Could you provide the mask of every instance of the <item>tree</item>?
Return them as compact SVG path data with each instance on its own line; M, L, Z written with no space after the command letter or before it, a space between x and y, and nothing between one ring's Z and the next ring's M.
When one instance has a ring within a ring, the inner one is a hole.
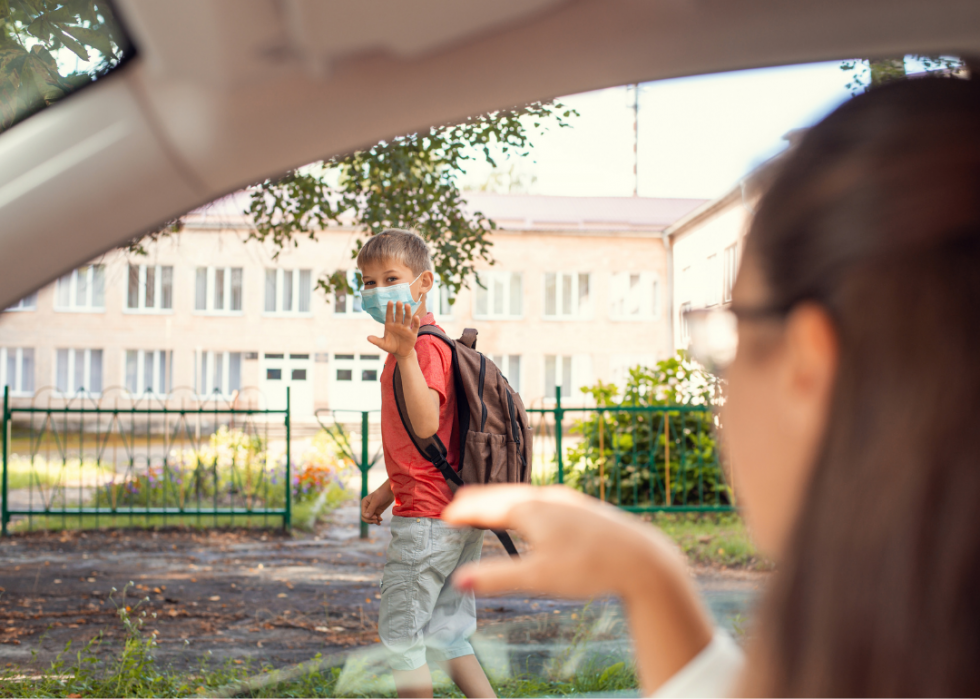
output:
M841 62L840 69L851 74L850 81L846 86L854 96L877 86L896 80L903 79L916 72L942 72L955 75L964 69L964 62L957 57L912 55L907 57L880 59L855 59ZM923 70L909 73L907 59L919 64Z
M0 132L105 74L119 63L129 46L109 4L103 0L0 0ZM66 65L72 54L93 67L83 70L68 70L58 64Z
M470 163L481 158L496 168L496 152L503 157L526 156L532 145L532 137L553 125L563 129L577 113L556 102L534 103L469 118L460 124L443 125L379 143L369 149L309 165L288 173L280 179L263 181L251 189L249 210L255 226L249 238L272 242L278 251L306 236L314 240L317 233L333 225L352 224L372 236L389 227L413 228L429 242L436 274L454 297L470 276L479 260L491 262L489 233L497 225L480 212L467 213L456 181ZM351 292L345 270L339 270L318 280L318 287L327 292ZM354 258L365 240L358 238L351 253Z

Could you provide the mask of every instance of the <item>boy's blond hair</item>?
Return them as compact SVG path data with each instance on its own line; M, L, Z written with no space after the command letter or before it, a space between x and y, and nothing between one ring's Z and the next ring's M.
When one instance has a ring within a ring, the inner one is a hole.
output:
M390 228L368 239L359 252L357 258L357 266L362 270L364 265L381 262L388 260L396 260L404 264L417 276L425 271L432 271L433 267L428 247L423 238L413 231L394 228Z

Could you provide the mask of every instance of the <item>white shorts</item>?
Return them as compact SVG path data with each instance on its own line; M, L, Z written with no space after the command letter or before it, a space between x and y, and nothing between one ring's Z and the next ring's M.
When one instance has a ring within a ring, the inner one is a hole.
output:
M392 540L388 548L381 587L381 599L379 615L379 635L388 652L391 667L396 670L414 670L429 662L439 662L474 653L468 639L476 630L476 612L475 597L471 592L461 593L453 587L450 577L457 567L480 559L484 532L479 530L449 527L441 519L392 516L391 525Z

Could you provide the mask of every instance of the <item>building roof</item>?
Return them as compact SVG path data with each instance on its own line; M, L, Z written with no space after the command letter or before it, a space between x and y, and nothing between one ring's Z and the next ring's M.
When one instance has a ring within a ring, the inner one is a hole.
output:
M660 231L705 203L705 199L675 199L640 197L578 197L466 192L464 195L471 211L479 211L505 229L538 229L559 230L596 228L607 229L634 229Z
M494 221L503 230L585 231L590 230L661 231L707 202L703 199L677 199L638 197L577 197L477 192L463 192L469 213L479 212ZM248 192L240 191L194 210L183 217L186 226L193 228L220 229L252 227L251 217L246 212L248 205Z

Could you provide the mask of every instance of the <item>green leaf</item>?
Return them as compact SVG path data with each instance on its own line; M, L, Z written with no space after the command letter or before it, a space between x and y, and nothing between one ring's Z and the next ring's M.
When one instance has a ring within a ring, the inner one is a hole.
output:
M598 680L600 687L607 683L612 675L617 674L625 668L625 663L621 661L608 667L603 671Z
M60 30L58 38L65 46L80 58L85 61L89 61L89 55L83 46L66 32Z
M81 42L95 49L101 53L106 57L113 55L111 43L107 28L103 28L96 30L73 25L63 28Z
M10 8L8 0L0 0L0 19L4 19L10 15Z

